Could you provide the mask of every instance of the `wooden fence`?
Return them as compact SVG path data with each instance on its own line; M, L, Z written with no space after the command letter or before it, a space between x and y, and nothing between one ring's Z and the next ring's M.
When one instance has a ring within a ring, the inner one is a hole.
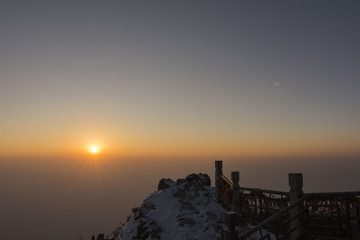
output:
M218 202L222 204L228 211L232 211L237 213L240 218L241 215L241 220L245 222L250 222L255 224L269 217L280 210L289 205L289 192L276 191L272 190L267 190L256 188L239 187L239 172L231 172L231 180L224 176L222 170L222 161L218 161L215 161L216 172L215 173L215 182Z
M265 239L287 239L291 240L300 239L360 239L360 192L315 193L304 194L302 190L303 181L301 173L289 173L289 182L290 188L289 192L284 192L268 190L249 188L239 186L239 172L232 172L232 182L222 174L222 161L215 161L216 170L215 176L216 182L217 196L218 200L226 209L232 211L225 214L225 222L228 229L222 233L222 239L226 240ZM248 231L240 233L235 230L235 226L250 222L255 226Z

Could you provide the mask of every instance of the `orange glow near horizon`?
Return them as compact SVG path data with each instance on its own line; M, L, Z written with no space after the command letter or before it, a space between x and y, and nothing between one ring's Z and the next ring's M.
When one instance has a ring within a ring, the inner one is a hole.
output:
M24 146L20 144L5 149L8 151L1 151L0 156L22 155L31 156L45 156L49 155L80 156L85 153L92 155L103 155L117 157L139 157L143 158L150 157L160 158L165 157L211 157L215 156L223 158L230 157L266 157L287 155L290 156L313 155L338 155L347 154L356 155L360 153L356 147L358 141L348 142L346 148L342 145L336 142L324 141L316 143L316 141L308 141L297 139L297 141L271 141L271 139L248 139L246 141L239 139L220 140L198 139L194 138L186 142L182 139L178 139L168 142L161 138L148 140L146 139L130 139L127 141L118 139L109 141L108 142L105 137L100 140L89 144L81 144L85 140L66 142L50 142L34 141Z
M59 131L55 129L50 133L39 129L28 134L10 136L10 132L0 139L0 157L13 156L47 156L80 157L84 154L95 156L99 155L111 158L180 158L201 157L216 158L237 157L241 158L246 157L298 156L307 155L356 155L360 154L358 147L359 141L358 136L353 136L332 138L309 133L311 137L294 131L290 137L286 132L278 131L277 135L272 131L267 135L258 131L249 133L244 131L241 135L235 130L231 131L224 127L224 137L217 132L196 131L189 126L192 131L188 130L179 134L166 132L159 127L157 132L152 131L131 131L120 127L116 132L121 132L120 136L109 129L117 129L117 126L100 128L90 125L80 130L75 131Z

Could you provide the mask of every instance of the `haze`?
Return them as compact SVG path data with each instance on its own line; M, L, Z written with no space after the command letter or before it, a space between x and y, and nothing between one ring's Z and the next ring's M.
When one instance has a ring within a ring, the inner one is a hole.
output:
M80 235L87 239L93 234L112 231L148 194L155 191L161 177L182 178L193 172L204 172L213 177L214 160L223 159L226 174L238 170L244 185L287 190L287 172L304 172L305 191L343 191L360 189L358 173L360 150L360 68L359 64L360 48L360 3L351 1L306 1L296 2L238 1L234 2L194 1L2 1L0 5L0 28L1 32L0 55L0 182L1 196L0 239L78 239ZM98 146L99 152L96 156L89 153L90 146Z

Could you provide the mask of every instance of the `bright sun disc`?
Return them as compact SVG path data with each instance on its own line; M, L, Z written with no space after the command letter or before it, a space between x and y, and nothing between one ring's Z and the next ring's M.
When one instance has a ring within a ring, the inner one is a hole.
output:
M98 147L96 146L92 146L90 150L92 154L94 154L98 153Z

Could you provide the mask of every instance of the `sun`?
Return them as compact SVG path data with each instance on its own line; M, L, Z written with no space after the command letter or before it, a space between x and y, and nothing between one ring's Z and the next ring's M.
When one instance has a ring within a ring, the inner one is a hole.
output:
M99 148L96 146L91 146L90 148L90 152L93 154L97 154L99 152Z

